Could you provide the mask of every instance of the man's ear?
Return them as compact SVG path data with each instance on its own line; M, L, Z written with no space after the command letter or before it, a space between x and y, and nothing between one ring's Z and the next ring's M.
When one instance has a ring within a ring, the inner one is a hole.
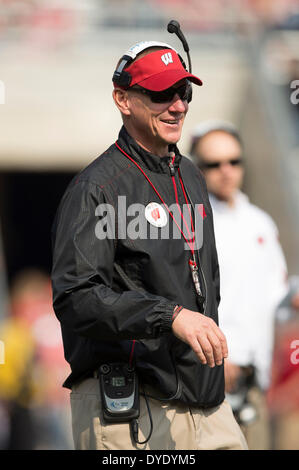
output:
M129 103L129 99L127 91L119 88L115 88L112 93L113 98L116 105L122 114L125 115L129 116L131 114L130 109Z

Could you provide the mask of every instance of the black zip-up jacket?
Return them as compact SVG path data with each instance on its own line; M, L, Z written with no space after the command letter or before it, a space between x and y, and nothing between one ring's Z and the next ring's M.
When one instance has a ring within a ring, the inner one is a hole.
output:
M172 399L195 406L210 407L220 404L224 399L224 382L223 365L212 368L201 364L190 347L173 335L171 327L174 307L178 304L194 311L200 310L189 264L191 253L182 237L172 238L171 228L169 240L158 235L161 228L155 229L158 234L155 238L127 236L125 228L138 232L134 210L126 219L118 198L125 195L126 209L137 202L145 207L152 202L163 204L153 188L137 166L131 161L113 144L107 151L95 160L74 178L65 192L57 212L53 227L53 259L52 280L55 312L61 324L66 359L70 364L72 372L63 385L69 388L75 383L90 375L104 362L128 361L133 358L141 383L152 386L158 398ZM217 308L219 303L219 270L214 235L212 213L203 176L197 168L175 148L174 170L175 187L171 175L170 158L153 155L141 148L122 126L117 143L141 168L156 188L166 205L171 206L176 203L175 186L180 205L187 204L179 178L178 167L189 202L204 205L203 244L196 254L201 269L200 274L201 286L206 299L205 314L213 319L218 324ZM143 212L139 210L141 225L152 229ZM102 204L110 204L110 219L102 209ZM101 236L106 219L109 236ZM114 237L111 220L116 220Z

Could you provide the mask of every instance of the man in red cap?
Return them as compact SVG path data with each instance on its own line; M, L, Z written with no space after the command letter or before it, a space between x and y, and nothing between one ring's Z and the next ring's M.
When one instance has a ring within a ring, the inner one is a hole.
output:
M177 52L166 43L144 42L132 47L119 61L113 76L113 99L123 118L123 125L117 141L78 175L69 185L58 210L53 229L53 265L52 276L55 312L61 323L66 358L73 370L63 385L72 389L71 398L75 449L162 449L246 449L247 445L224 396L223 360L228 354L226 340L218 325L219 271L213 228L212 214L203 177L190 161L181 155L176 145L179 140L192 93L191 82L201 86L201 80L187 71Z

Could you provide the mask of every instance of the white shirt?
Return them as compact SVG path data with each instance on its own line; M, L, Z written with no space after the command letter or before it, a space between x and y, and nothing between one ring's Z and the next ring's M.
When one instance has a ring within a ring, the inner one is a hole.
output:
M265 389L269 385L274 331L274 320L275 310L278 304L287 292L287 271L285 259L278 238L278 230L271 217L266 213L250 203L247 196L239 191L235 198L235 206L232 207L210 195L210 201L213 209L216 243L220 269L220 287L221 301L219 307L219 324L227 339L230 361L241 366L252 365L256 367L258 384Z

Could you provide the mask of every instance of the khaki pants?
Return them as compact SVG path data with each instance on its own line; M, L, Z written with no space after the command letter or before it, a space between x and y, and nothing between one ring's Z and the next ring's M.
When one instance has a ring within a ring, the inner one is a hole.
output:
M74 386L71 393L72 424L75 449L80 450L169 450L173 449L182 450L225 449L247 449L246 441L233 415L230 405L225 401L219 406L206 410L178 404L164 403L148 398L153 420L153 432L149 441L143 445L139 445L132 442L129 423L107 424L103 422L100 399L98 380L94 378L89 378ZM140 416L138 420L139 426L139 441L145 440L150 433L150 424L144 396L140 396Z

